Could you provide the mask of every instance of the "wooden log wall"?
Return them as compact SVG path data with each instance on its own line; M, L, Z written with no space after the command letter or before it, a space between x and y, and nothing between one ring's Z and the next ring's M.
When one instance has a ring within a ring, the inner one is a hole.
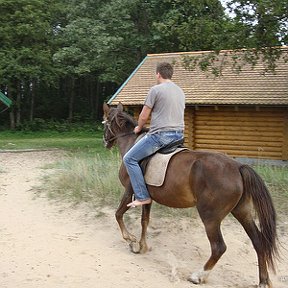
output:
M263 107L222 106L208 107L201 106L197 107L193 106L187 106L185 110L185 145L195 150L205 150L222 152L233 157L242 157L264 159L288 160L288 109L284 107L269 108ZM133 111L133 115L137 120L142 107L134 106L130 106L128 110Z
M223 107L200 107L199 110L195 110L194 129L194 143L193 148L196 150L214 150L225 153L231 156L238 157L245 157L267 159L287 159L287 142L288 132L284 133L287 129L287 119L287 111L285 108L245 107Z
M283 136L284 140L283 147L282 159L284 160L288 160L288 107L285 112L284 121L284 129Z
M185 129L184 134L185 140L184 144L189 147L193 149L195 145L195 136L194 138L195 130L194 122L195 118L195 111L194 107L187 107L186 106L184 119L185 123Z

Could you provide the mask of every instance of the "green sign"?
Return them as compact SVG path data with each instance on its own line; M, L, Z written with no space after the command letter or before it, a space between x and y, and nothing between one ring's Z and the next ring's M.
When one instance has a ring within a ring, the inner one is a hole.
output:
M5 96L4 94L0 92L0 101L2 101L6 106L10 107L12 103L12 100Z

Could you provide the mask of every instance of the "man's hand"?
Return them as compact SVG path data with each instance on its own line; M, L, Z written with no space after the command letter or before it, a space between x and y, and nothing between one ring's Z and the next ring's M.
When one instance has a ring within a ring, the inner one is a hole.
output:
M137 125L134 129L134 133L137 134L139 134L141 131L143 129L138 126Z

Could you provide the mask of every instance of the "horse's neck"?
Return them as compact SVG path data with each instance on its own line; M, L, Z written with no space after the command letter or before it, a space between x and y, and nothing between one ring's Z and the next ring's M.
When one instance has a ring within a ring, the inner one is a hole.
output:
M128 137L123 137L118 139L117 142L120 153L122 158L124 157L124 156L127 152L135 143L137 137L136 135L132 135Z

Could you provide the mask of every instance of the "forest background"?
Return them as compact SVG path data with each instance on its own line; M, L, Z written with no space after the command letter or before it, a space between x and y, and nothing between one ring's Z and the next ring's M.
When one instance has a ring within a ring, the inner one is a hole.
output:
M9 110L0 102L0 130L10 129L15 130L38 130L49 125L53 128L57 123L94 122L101 118L102 103L114 94L118 88L147 54L152 53L211 50L253 48L259 49L287 45L288 41L288 0L161 0L16 0L0 0L0 90L14 102Z

